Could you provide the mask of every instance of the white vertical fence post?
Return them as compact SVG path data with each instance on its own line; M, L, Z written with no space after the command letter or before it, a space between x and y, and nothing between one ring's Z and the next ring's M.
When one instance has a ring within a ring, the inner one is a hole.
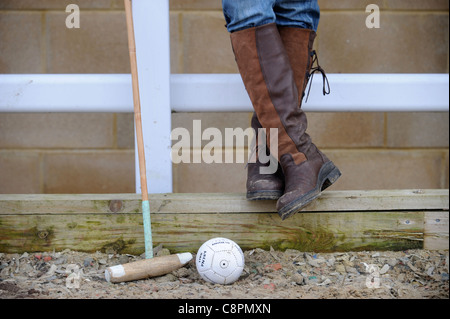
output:
M170 137L171 127L170 82L170 40L169 17L169 0L159 0L155 1L143 0L133 0L133 11L138 71L145 152L148 186L149 193L169 193L173 191L172 182L171 143ZM136 155L136 192L141 193L140 184L138 160Z

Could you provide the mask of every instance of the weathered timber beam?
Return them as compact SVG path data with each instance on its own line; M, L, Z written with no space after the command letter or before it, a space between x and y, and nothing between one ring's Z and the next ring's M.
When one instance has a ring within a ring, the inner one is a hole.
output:
M441 189L433 190L379 190L357 191L326 191L314 202L305 208L302 212L373 211L430 210L449 210L449 190ZM140 209L140 194L0 194L0 214L60 214L64 213L87 214L93 213L106 214L112 213L109 207L111 201L118 202L117 206L122 204L121 213L132 213ZM187 213L247 213L276 212L274 201L246 201L245 194L223 193L172 193L168 194L148 194L152 213L180 214Z
M186 251L195 252L202 243L211 237L222 236L236 240L244 249L273 247L280 249L293 248L305 251L386 250L417 248L448 249L448 190L392 190L388 191L327 191L316 202L285 221L281 221L275 211L275 201L248 202L243 194L150 194L154 245L161 244L175 252ZM140 194L97 194L93 195L0 195L0 252L12 252L72 249L83 251L111 251L133 253L140 253L144 251L142 220L140 209Z

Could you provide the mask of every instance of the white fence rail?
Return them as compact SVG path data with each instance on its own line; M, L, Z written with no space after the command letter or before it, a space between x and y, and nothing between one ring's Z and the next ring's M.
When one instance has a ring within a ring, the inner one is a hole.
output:
M331 95L322 96L322 80L318 76L314 79L308 102L303 105L304 111L319 112L444 112L449 111L449 74L328 74L331 87ZM129 74L2 74L0 78L0 112L133 112L131 82ZM171 74L170 79L170 109L175 112L246 112L253 110L239 74ZM160 107L156 105L150 108Z

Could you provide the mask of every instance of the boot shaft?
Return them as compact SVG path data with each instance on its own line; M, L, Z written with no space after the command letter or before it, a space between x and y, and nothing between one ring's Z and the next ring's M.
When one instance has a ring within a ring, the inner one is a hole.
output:
M294 79L298 90L299 100L298 104L301 107L302 102L310 75L313 62L312 56L313 50L313 44L317 34L312 30L293 27L288 27L278 26L279 33L288 56L294 75Z
M299 107L299 93L289 58L276 24L268 24L261 26L247 29L231 33L231 41L237 64L244 84L251 100L259 121L263 127L267 129L274 128L278 130L278 154L276 154L278 161L283 154L290 154L297 165L307 160L301 149L309 149L310 138L305 134L307 123L305 114ZM308 59L305 59L302 69L307 70ZM266 143L270 146L270 139ZM275 155L274 149L270 152Z

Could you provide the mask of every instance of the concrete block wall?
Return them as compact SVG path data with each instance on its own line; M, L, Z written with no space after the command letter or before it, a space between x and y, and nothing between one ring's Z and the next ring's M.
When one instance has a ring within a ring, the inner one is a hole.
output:
M99 114L95 113L71 114L24 114L0 113L0 193L110 193L135 192L133 114ZM309 133L317 145L341 168L343 175L332 189L449 188L449 113L320 113L308 112ZM449 73L449 4L447 0L418 1L414 0L319 0L322 12L316 43L321 66L329 73ZM0 73L130 73L129 60L122 0L0 0ZM171 73L237 73L236 67L219 0L170 0L171 38ZM245 192L245 164L181 164L174 165L174 192ZM249 128L251 113L173 113L171 126L192 129L193 120L202 120L202 128L217 127L224 133L225 128ZM69 29L65 27L66 7L70 3L78 4L81 11L80 29ZM372 3L381 8L381 25L379 29L366 29L366 6ZM247 152L245 145L237 145L234 152L241 154Z

